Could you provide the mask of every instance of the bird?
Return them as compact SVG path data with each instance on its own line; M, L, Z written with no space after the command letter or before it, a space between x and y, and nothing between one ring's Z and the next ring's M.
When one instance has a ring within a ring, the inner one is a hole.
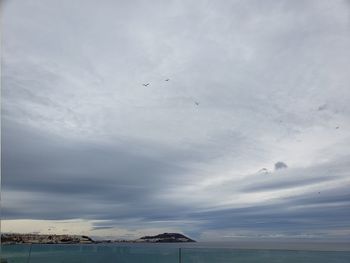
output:
M339 126L338 126L334 129L339 129Z
M141 85L143 85L143 86L147 87L150 83L146 83Z
M197 105L198 107L199 103L200 102L195 101L195 105Z
M168 78L166 79L165 80L165 81L169 81L171 79Z

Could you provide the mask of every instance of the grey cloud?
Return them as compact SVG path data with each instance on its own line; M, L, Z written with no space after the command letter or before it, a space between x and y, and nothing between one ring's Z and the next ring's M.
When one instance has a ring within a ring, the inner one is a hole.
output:
M277 162L276 164L275 162L274 168L275 166L275 170L284 169L288 168L288 166L283 162Z
M112 226L95 226L91 229L94 230L100 230L107 229L111 229L114 227Z
M322 111L327 109L328 107L328 105L326 104L322 104L324 105L320 105L318 108L318 111Z
M129 204L139 201L143 203L151 200L154 193L175 175L185 173L186 169L180 165L169 163L127 150L133 142L128 142L128 147L124 144L116 147L92 145L82 144L61 138L49 138L33 131L28 133L29 128L24 132L21 126L5 122L7 127L2 131L3 149L3 175L4 190L20 191L45 194L53 197L62 195L70 198L87 199L97 202L101 200L105 202ZM167 154L164 148L163 156Z
M259 184L253 185L255 184L251 183L247 186L243 187L242 191L247 192L257 192L261 191L280 190L292 188L295 188L299 186L305 186L322 183L324 182L336 180L336 176L316 176L312 178L303 178L291 180L290 179L286 180L276 180L275 182L270 180L267 182L261 182L260 180Z
M280 191L292 189L298 189L302 187L312 187L316 188L315 193L322 191L326 182L333 183L342 182L347 176L341 171L346 171L350 169L347 156L341 156L324 163L314 165L309 167L285 169L278 171L279 175L277 176L274 172L268 173L262 172L246 175L244 180L240 180L238 181L233 178L230 180L226 180L218 186L210 186L204 189L215 194L218 191L229 194L233 192L240 193L258 193L270 191Z
M258 173L262 173L267 174L269 173L269 170L267 168L263 168L259 170Z
M328 199L328 205L326 210L323 202L328 197L322 198L316 193L301 198L297 197L287 199L283 199L278 202L264 205L255 205L250 207L219 210L196 213L190 217L201 219L205 218L202 227L204 229L217 229L218 227L226 229L247 229L259 231L283 231L281 232L309 231L314 233L323 232L323 236L328 234L324 227L329 227L329 222L333 222L331 229L343 229L349 226L348 219L349 213L347 208L350 206L349 197L349 191L345 188L338 189L339 193L334 193L333 199Z

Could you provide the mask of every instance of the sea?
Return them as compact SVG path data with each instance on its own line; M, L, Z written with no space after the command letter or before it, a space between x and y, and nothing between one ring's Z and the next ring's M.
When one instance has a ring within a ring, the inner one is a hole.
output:
M184 244L180 243L160 244L154 243L150 244L130 243L90 244L31 244L2 245L1 250L1 263L5 262L10 263L123 263L236 263L346 263L350 263L350 244L309 244L301 243L289 244L277 243L273 244L263 243L256 244L252 243L221 243L217 242L209 243L199 242L197 243L188 243Z

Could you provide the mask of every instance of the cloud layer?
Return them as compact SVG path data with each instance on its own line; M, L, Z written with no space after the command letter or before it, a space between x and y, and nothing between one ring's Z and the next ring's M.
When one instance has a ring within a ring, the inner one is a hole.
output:
M14 0L2 2L3 24L2 88L2 179L3 217L8 221L7 228L12 231L11 220L85 220L87 232L104 235L129 236L169 229L184 232L203 240L269 237L345 239L349 235L350 209L349 145L350 141L350 76L348 72L350 58L349 3L345 1L237 1L214 2L210 1L134 1L130 3L115 1L27 1Z

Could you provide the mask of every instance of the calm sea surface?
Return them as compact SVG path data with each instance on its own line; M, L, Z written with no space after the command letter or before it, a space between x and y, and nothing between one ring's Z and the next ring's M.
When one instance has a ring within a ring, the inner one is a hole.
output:
M1 255L2 260L6 259L8 263L42 263L46 262L55 263L91 263L95 262L112 263L118 262L139 263L214 263L226 263L230 262L235 263L276 263L274 262L287 263L350 263L350 246L347 251L327 251L327 245L317 244L309 245L293 244L289 245L290 250L284 249L282 244L276 244L276 249L256 248L259 244L240 244L241 248L236 244L224 243L169 244L138 244L123 243L119 244L109 244L67 245L3 245ZM346 244L332 244L333 247L328 246L330 250L347 250ZM307 249L298 248L298 246L303 246Z

